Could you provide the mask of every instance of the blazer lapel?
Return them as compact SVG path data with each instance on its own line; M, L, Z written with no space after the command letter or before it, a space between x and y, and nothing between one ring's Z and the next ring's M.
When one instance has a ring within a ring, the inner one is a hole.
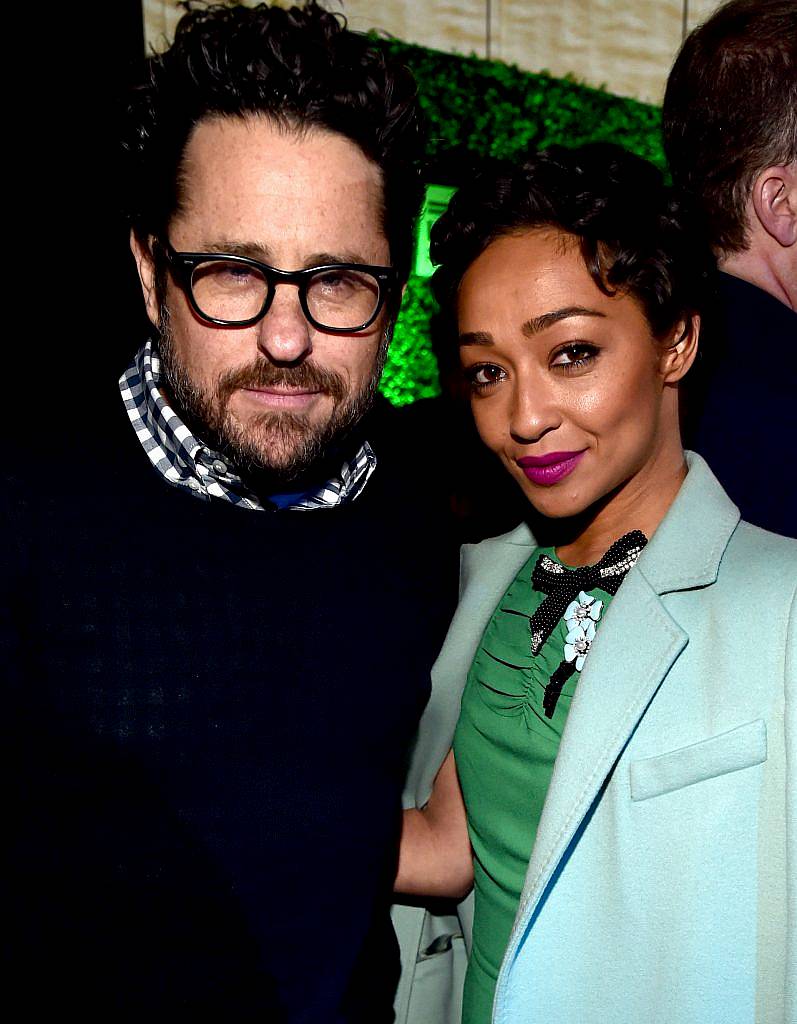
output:
M700 456L687 452L689 472L672 507L621 586L608 609L582 673L566 723L531 857L509 950L510 956L550 879L651 700L689 639L687 635L665 608L660 596L675 590L711 585L716 579L720 561L740 516Z
M608 609L582 673L567 720L534 845L519 908L518 919L528 917L594 800L595 800L648 704L689 638L668 613L642 573L631 570Z

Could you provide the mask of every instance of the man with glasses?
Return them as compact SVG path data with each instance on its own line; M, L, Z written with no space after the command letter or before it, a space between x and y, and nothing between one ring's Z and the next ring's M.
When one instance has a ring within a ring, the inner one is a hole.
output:
M211 6L185 14L169 51L148 61L148 78L131 99L126 140L126 191L133 251L154 333L132 358L119 383L116 418L100 416L98 395L75 394L89 425L89 442L61 458L53 438L45 472L22 471L12 482L3 580L9 596L1 625L15 708L11 736L20 805L12 819L15 886L10 898L15 973L31 1008L75 1010L86 1020L202 1019L327 1024L390 1022L400 960L388 913L397 853L402 788L411 741L429 692L429 672L455 601L456 565L426 495L429 453L401 453L401 439L370 413L411 257L412 225L420 200L418 112L411 77L329 13L310 3L301 8Z

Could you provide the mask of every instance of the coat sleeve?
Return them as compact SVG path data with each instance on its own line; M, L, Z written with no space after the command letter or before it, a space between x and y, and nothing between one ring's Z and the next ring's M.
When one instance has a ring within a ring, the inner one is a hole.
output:
M440 655L432 671L432 695L420 723L405 790L404 807L422 806L428 800L437 771L450 750L459 713L461 695L476 645L499 598L536 544L524 523L508 535L462 546L460 565L460 603ZM472 928L473 894L460 903L444 910L399 906L394 908L394 918L402 956L402 974L396 1001L396 1024L461 1024L461 995Z
M461 1024L462 989L467 962L461 915L468 918L471 896L458 907L452 902L428 906L397 904L391 910L401 954L401 976L394 1006L396 1024ZM410 807L422 805L428 797L436 774L451 745L458 712L458 704L443 686L436 695L435 689L420 724L408 774L404 805ZM460 598L468 575L470 544L462 548L460 563ZM441 670L439 660L431 672L434 681Z

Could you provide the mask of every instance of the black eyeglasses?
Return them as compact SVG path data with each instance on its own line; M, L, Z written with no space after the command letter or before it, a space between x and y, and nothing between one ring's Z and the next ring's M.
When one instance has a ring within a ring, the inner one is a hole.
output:
M168 243L163 247L176 281L186 294L193 308L202 319L220 326L249 326L259 321L269 311L278 283L296 284L302 310L309 323L319 330L334 333L354 333L365 330L374 322L388 297L395 290L398 280L395 268L348 263L331 264L297 271L283 271L248 257L222 253L177 252Z

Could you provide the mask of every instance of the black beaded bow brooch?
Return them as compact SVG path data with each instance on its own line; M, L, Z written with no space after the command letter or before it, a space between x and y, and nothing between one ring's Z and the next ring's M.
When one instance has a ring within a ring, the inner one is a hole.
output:
M547 595L529 620L531 653L536 656L560 619L565 618L568 629L565 647L565 658L554 672L545 688L543 706L546 717L552 718L564 684L577 671L581 671L595 635L595 624L599 618L604 603L588 596L587 591L599 587L614 596L622 581L647 543L647 539L641 531L635 530L616 540L597 564L569 569L543 554L538 559L531 576L533 588Z

